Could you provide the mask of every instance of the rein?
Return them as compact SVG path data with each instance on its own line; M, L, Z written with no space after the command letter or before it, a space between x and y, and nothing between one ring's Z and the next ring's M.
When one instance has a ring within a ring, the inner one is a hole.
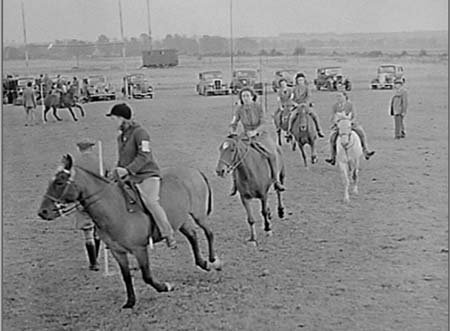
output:
M233 164L231 164L220 158L219 161L220 162L224 163L227 167L227 174L232 172L243 162L247 155L250 149L250 144L248 144L243 156ZM233 159L236 159L238 155L237 156L238 152L237 151Z

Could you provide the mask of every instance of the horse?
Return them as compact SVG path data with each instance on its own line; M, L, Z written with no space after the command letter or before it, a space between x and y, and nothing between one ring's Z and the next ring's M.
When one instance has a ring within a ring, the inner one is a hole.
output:
M223 178L229 173L233 172L236 182L236 186L240 195L241 201L247 213L247 221L250 227L250 237L248 240L249 244L257 245L255 226L255 221L250 204L251 199L259 199L261 203L261 212L264 222L264 230L268 236L272 235L271 224L272 215L267 201L269 189L273 183L268 162L263 155L251 146L250 142L242 140L243 137L235 135L229 135L221 144L219 148L219 159L216 168L216 172L218 176ZM285 171L282 156L281 148L273 143L276 149L278 169L280 169L278 177L282 184L285 177ZM282 204L281 192L277 190L278 212L278 217L284 218L284 208Z
M71 86L67 93L62 93L61 98L55 94L49 94L45 97L44 102L45 109L44 110L44 123L48 122L47 121L47 113L52 107L53 111L53 116L59 121L63 121L57 114L57 108L67 108L70 112L74 121L78 121L78 119L75 115L71 107L75 107L79 109L82 117L84 117L85 113L81 105L76 102L74 97L75 91ZM62 99L60 103L60 98Z
M352 130L352 123L350 117L343 114L337 118L338 135L336 145L337 149L336 160L339 166L344 186L344 202L349 202L349 187L351 182L354 184L353 193L358 195L358 175L361 155L363 155L361 141L357 133Z
M38 214L42 219L50 221L56 219L61 213L59 205L64 204L79 203L94 221L100 238L109 248L120 267L122 277L126 287L127 300L123 308L131 308L135 305L136 299L130 271L127 253L134 255L140 268L143 280L159 292L168 292L174 289L174 284L158 282L151 273L147 248L150 238L156 243L162 240L161 235L151 215L139 208L135 207L134 212L130 212L119 184L98 174L98 170L87 169L75 164L72 156L68 154L63 157L63 162L50 182L39 209ZM197 169L177 167L161 170L162 177L161 181L160 200L162 206L166 212L170 223L175 231L179 230L188 240L192 248L196 266L208 272L212 269L221 270L222 262L214 253L214 235L206 223L207 217L212 213L212 191L208 180L204 174ZM205 261L199 251L199 245L194 227L194 222L204 231L208 243L209 259ZM195 222L189 220L189 215Z
M282 109L278 108L275 112L273 116L274 124L276 129L277 137L277 142L278 146L282 146L281 133L283 131L287 134L289 116L290 112L288 109ZM291 142L292 151L293 150L295 150L295 142L289 138L285 138L287 143Z
M315 126L311 117L308 113L307 105L303 103L298 106L298 110L296 118L292 121L292 133L294 137L296 143L298 144L301 155L302 155L305 167L308 168L308 164L306 154L304 149L304 145L309 144L311 151L311 163L313 164L317 162L317 155L315 149L315 142L317 138L317 134Z

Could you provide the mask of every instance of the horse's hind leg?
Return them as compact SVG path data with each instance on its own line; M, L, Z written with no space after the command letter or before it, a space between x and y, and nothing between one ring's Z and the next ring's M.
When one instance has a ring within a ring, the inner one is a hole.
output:
M304 150L304 146L300 143L297 145L299 145L299 149L303 159L305 167L308 168L307 158L306 154Z
M204 232L208 242L209 256L209 261L216 270L220 270L221 268L221 263L219 258L215 255L214 244L214 236L212 231L207 227L205 223L205 219L199 219L192 216L197 225L202 228Z
M67 106L68 109L71 114L72 117L74 121L78 121L78 120L73 111L71 107L69 106Z
M143 279L146 283L152 286L158 292L167 292L173 290L174 286L168 283L159 283L152 277L149 263L149 259L148 255L147 246L140 246L134 250L133 253L140 267Z
M317 156L315 148L315 143L313 140L311 143L310 141L311 153L311 163L313 164L317 163Z
M260 199L261 203L261 211L264 221L264 231L266 231L267 236L271 236L272 235L271 222L270 222L272 217L270 209L267 203L267 196L264 197Z
M353 192L356 196L358 193L358 167L356 166L352 171L352 178L354 187L353 188Z
M250 227L250 237L248 240L249 243L254 245L256 246L257 244L255 227L255 223L252 210L250 204L250 200L243 198L241 194L241 200L243 204L247 214L247 221Z
M348 176L348 165L345 161L345 163L340 163L339 166L341 171L341 175L344 186L344 202L349 202L349 193L348 191L350 182Z
M118 252L111 249L111 253L119 264L123 279L126 286L127 296L127 301L122 308L132 308L134 305L136 300L133 286L132 279L129 268L129 263L127 255L125 252Z
M56 106L52 106L53 111L53 115L58 121L62 121L63 120L59 117L58 117L57 113L57 109Z
M75 104L74 107L77 107L80 111L82 117L85 117L85 113L83 107L81 105L77 104Z
M46 106L44 110L43 119L44 117L44 123L48 122L47 121L47 113L50 109L50 108Z
M201 269L209 271L208 265L207 263L203 258L200 253L197 236L195 230L192 225L188 223L184 223L180 228L180 232L184 235L185 235L191 245L194 254L195 264L201 268Z

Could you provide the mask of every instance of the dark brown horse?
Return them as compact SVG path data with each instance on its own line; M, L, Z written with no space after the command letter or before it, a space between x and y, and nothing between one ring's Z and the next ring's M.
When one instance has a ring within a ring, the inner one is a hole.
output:
M302 156L304 161L305 167L308 168L308 164L306 154L304 149L304 145L309 144L311 151L311 163L313 164L317 162L317 155L315 149L315 142L317 138L317 134L315 126L312 118L308 113L307 105L303 103L298 106L297 110L298 112L296 117L292 123L292 132L293 136L299 147Z
M127 209L126 203L119 185L101 176L94 170L75 165L71 156L67 154L63 159L63 165L50 182L38 213L40 217L46 220L53 220L60 215L59 204L80 203L95 222L100 238L110 249L114 257L119 264L127 293L127 301L123 308L132 308L136 301L129 265L127 253L134 255L139 265L144 281L153 287L159 292L170 291L175 287L168 283L161 283L154 279L151 273L147 248L150 236L155 243L162 240L159 231L150 215L138 209L131 214ZM213 234L206 224L207 216L212 212L212 195L210 186L206 178L200 171L189 168L171 168L162 171L160 201L174 230L179 230L188 240L193 250L196 265L207 271L212 269L221 270L221 262L214 252L213 243ZM189 220L189 216L204 230L209 246L209 261L205 261L201 255L193 222Z
M279 109L278 108L273 116L274 124L276 129L277 137L277 142L279 146L282 146L282 142L281 135L282 131L286 133L287 133L290 110L288 109ZM286 142L289 143L290 141L292 150L295 150L295 142L294 140L290 140L290 138L286 138Z
M267 159L263 155L250 145L249 141L244 141L241 136L230 136L220 145L219 152L220 154L216 169L216 173L222 178L227 174L233 172L236 182L236 186L247 214L247 220L250 227L250 237L248 241L252 244L257 244L255 226L255 221L250 204L251 199L259 199L261 203L261 211L264 221L264 229L269 237L272 233L271 226L271 222L272 215L268 203L268 192L273 183ZM277 156L277 161L279 172L277 175L282 184L285 176L285 171L280 148L273 143ZM278 210L278 215L280 218L284 217L284 208L282 204L281 192L277 190Z
M57 114L57 108L67 108L70 112L74 121L78 121L78 119L73 112L72 107L75 107L79 109L82 117L84 117L85 113L81 105L77 103L74 96L75 92L72 87L67 91L69 92L61 94L61 100L57 94L49 94L45 97L44 102L45 109L44 110L44 123L47 122L47 112L51 109L53 109L53 116L59 121L63 121Z

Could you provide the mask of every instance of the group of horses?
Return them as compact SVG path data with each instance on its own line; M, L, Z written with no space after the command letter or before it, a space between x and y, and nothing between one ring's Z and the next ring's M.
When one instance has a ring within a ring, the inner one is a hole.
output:
M62 164L50 181L37 214L44 220L55 220L72 204L80 204L94 221L100 238L109 248L119 265L126 288L127 298L124 308L133 308L136 300L127 253L136 256L144 281L160 292L171 291L174 287L171 283L160 283L152 276L147 248L150 239L155 243L163 240L152 216L145 208L136 208L130 213L119 183L100 175L98 169L90 169L77 165L71 154L63 156ZM193 252L195 264L203 270L221 270L223 264L214 251L214 236L207 223L207 219L212 211L212 190L207 178L203 173L196 169L179 167L162 170L160 201L174 230L178 230L188 239ZM272 214L268 204L268 194L274 180L265 156L251 146L248 140L236 135L225 137L219 148L219 157L216 168L217 175L223 177L232 172L236 182L236 187L247 214L247 220L250 227L250 243L257 245L255 219L250 204L251 199L260 199L265 234L270 236L272 232L271 224ZM339 133L337 151L337 158L339 166L346 177L349 170L357 192L357 180L359 161L362 151L359 138L351 129L351 120L344 116L338 123ZM318 160L313 148L316 134L312 121L305 108L300 106L298 116L293 123L293 134L307 166L303 145L310 144L312 150L312 164ZM209 253L207 261L201 256L194 223L204 231L208 244ZM276 146L277 178L283 185L285 174L281 146ZM277 189L278 217L284 218L284 208L282 202L282 192ZM348 201L348 183L344 200Z
M85 113L83 107L77 102L76 93L76 86L71 86L66 93L61 93L60 95L55 93L51 93L47 94L44 98L44 115L43 113L44 123L48 122L47 121L47 114L52 108L53 112L53 116L59 121L63 119L59 117L57 113L58 109L68 109L74 121L78 121L72 108L74 107L79 109L82 117L84 117Z

